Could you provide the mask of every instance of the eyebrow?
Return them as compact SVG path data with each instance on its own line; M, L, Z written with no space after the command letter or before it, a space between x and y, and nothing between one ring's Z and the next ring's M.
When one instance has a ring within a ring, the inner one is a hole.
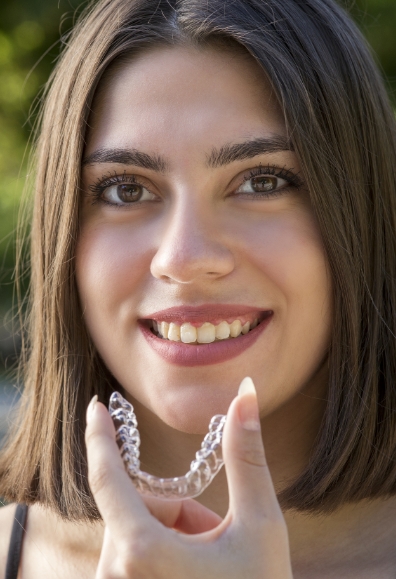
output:
M225 145L218 149L213 149L207 160L208 167L215 168L229 164L235 161L239 161L251 158L263 154L284 151L294 151L292 144L288 138L281 135L274 135L264 138L257 138L237 144L231 144Z
M274 135L264 138L257 138L237 144L226 144L218 149L213 148L211 152L207 157L207 165L212 168L215 168L229 164L235 161L239 161L251 158L263 154L284 151L295 151L289 139L281 135ZM105 163L114 163L126 165L132 165L162 173L166 172L169 168L169 163L160 155L151 155L136 149L122 148L101 148L92 153L81 162L83 166Z
M168 168L168 164L162 156L158 155L151 155L136 149L116 148L103 148L95 151L82 161L82 166L104 163L115 163L127 165L133 165L158 172L165 172Z

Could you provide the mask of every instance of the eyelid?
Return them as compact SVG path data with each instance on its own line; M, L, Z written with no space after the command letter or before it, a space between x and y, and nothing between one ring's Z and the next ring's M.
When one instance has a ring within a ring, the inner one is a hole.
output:
M134 173L128 174L127 174L126 170L121 174L116 171L112 173L105 174L100 178L96 180L94 184L89 187L90 190L104 189L110 186L115 184L130 183L137 183L150 190L150 186L144 183L149 180L148 179Z
M97 179L95 183L89 186L89 189L94 199L93 203L102 202L115 207L123 207L137 205L141 202L138 201L134 203L113 203L107 200L103 196L105 191L110 187L121 184L129 183L133 183L141 186L153 195L158 196L158 192L152 187L144 182L149 181L150 185L151 183L149 180L136 174L127 174L125 170L122 174L115 171L111 174L103 175L101 178Z
M284 179L289 184L283 188L286 189L289 187L294 187L298 189L304 185L304 180L299 176L299 172L295 172L292 168L287 168L285 165L281 166L272 164L264 165L260 163L257 167L250 168L240 173L231 181L230 188L233 193L240 187L249 180L261 175L267 175Z
M281 191L290 187L294 187L298 189L304 185L304 181L299 175L300 171L296 172L293 168L287 168L285 164L283 166L272 164L264 165L261 163L245 170L232 179L227 188L229 195L235 194L236 190L249 180L260 175L270 175L287 181L288 185L282 187L273 192ZM136 183L147 189L151 194L161 197L156 187L152 185L151 181L147 178L134 173L127 175L126 170L121 174L114 170L113 174L109 173L105 174L89 187L95 202L102 201L114 206L123 207L128 204L115 204L108 202L102 197L104 190L112 185L123 183ZM254 195L246 193L244 194L253 196ZM139 202L130 205L138 204Z

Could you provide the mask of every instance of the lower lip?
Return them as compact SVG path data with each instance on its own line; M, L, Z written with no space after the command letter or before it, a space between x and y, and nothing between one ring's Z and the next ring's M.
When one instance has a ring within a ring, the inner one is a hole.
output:
M193 366L210 365L221 363L229 360L239 355L255 343L258 338L270 323L273 313L266 318L255 328L247 333L236 338L228 339L221 341L216 341L209 344L195 345L187 344L159 338L152 333L150 329L140 322L139 326L146 340L156 353L168 362L176 365L189 367Z

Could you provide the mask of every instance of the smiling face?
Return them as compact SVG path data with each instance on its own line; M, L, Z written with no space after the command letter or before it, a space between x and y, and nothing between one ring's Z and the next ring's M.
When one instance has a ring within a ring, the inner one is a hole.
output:
M137 403L174 428L188 432L205 432L211 415L226 412L243 376L251 376L256 384L262 416L269 415L306 389L323 363L329 343L331 320L331 285L321 239L295 153L290 149L281 112L263 73L250 57L207 48L203 50L185 47L159 48L146 52L113 71L103 83L93 105L83 162L83 204L76 260L77 284L87 327L102 358L113 375Z

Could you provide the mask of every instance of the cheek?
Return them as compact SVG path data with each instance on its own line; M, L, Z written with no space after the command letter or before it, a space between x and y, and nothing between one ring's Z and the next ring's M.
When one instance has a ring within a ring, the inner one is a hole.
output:
M265 222L249 223L249 228L243 231L244 247L244 252L248 260L253 263L290 299L307 299L310 294L323 297L329 293L329 281L326 258L318 227L311 212L303 208L268 217Z
M274 279L285 295L289 303L301 308L300 314L307 309L313 313L317 313L316 309L320 304L328 302L330 295L330 280L324 251L318 231L309 217L299 219L293 218L294 223L287 223L277 229L268 245L267 267Z
M76 274L78 289L85 319L91 332L95 334L95 328L111 316L129 315L139 298L138 291L142 286L142 281L149 271L150 255L150 232L143 232L138 227L135 231L132 224L113 226L109 224L89 225L83 226L77 246L76 261Z
M246 251L252 264L264 274L270 299L274 295L274 303L278 305L274 321L277 325L279 341L275 338L270 347L273 358L277 360L276 368L286 364L294 375L300 377L302 381L313 372L322 361L330 342L332 315L332 286L326 258L318 227L311 213L302 209L269 219L264 227L252 227L244 234L247 240Z

